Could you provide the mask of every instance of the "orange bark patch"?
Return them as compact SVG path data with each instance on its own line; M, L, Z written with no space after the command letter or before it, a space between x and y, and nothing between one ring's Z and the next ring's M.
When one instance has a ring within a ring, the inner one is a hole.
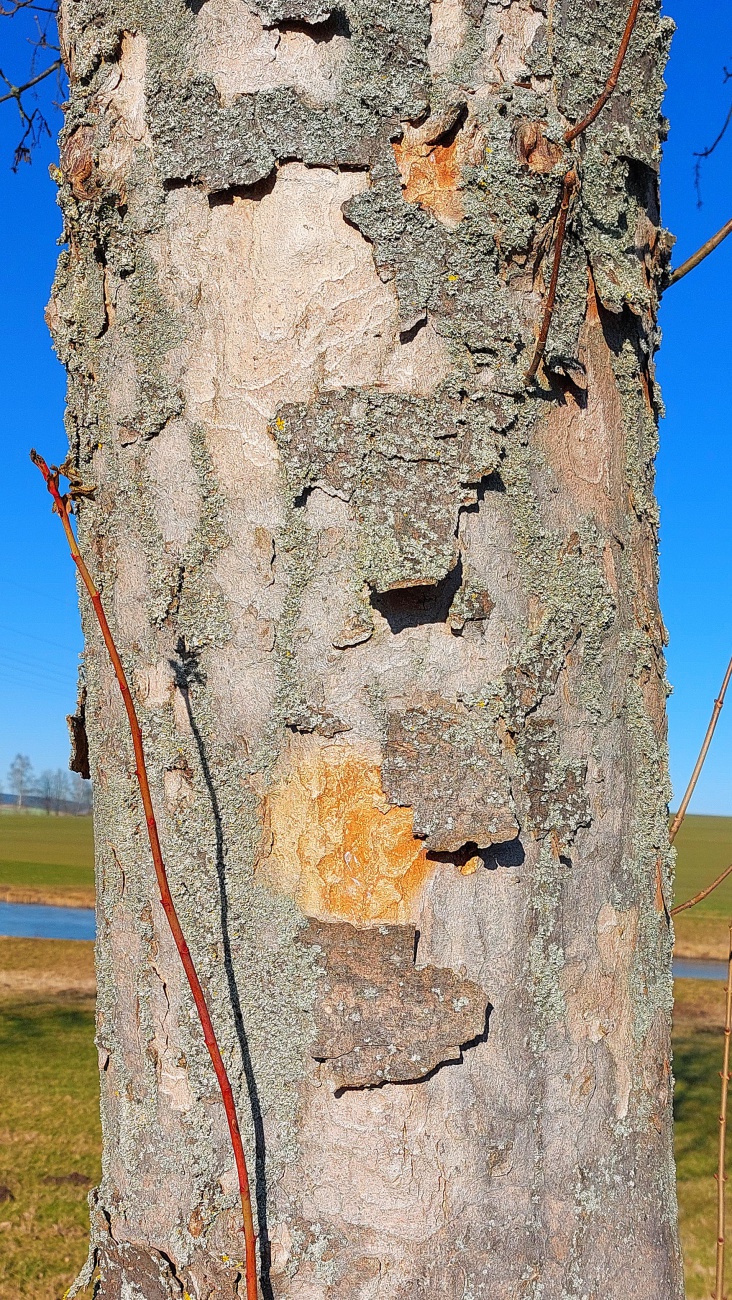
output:
M266 800L268 843L257 867L258 875L276 889L292 894L306 916L326 920L346 920L357 924L404 923L409 920L422 886L436 865L427 858L423 843L412 835L412 809L390 806L383 793L379 765L349 744L325 744L316 737L298 737L291 748L281 776Z
M421 141L418 132L407 130L402 141L392 144L402 180L403 194L406 201L415 203L432 212L445 224L451 227L457 226L465 214L461 195L458 190L461 173L459 152L460 142L459 135L450 144L432 144Z

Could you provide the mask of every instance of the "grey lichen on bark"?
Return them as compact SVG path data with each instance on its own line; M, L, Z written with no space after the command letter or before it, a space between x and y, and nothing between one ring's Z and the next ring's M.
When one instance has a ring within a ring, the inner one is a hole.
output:
M546 5L543 0L261 0L63 0L60 32L71 81L58 176L66 236L48 318L69 377L67 420L71 453L97 494L80 508L80 531L135 687L171 882L235 1085L257 1193L263 1296L289 1300L647 1297L682 1295L671 1140L669 871L662 627L657 600L655 309L668 246L657 212L662 76L671 26L644 0L617 91L585 137L569 150L563 132L590 107L609 69L627 13L621 0ZM234 1163L210 1066L155 894L122 714L96 632L85 615L87 702L99 883L98 1024L105 1148L102 1184L93 1198L91 1264L102 1300L240 1294ZM554 219L570 161L579 174L540 386L525 386L543 300Z

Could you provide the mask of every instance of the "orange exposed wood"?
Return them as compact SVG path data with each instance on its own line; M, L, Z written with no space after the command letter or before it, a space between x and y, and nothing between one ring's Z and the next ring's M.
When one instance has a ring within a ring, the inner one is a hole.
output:
M345 920L356 924L403 923L409 920L423 884L437 867L427 856L422 841L412 835L412 809L390 806L383 793L379 764L350 744L326 743L316 737L298 737L285 761L278 780L265 802L270 837L257 871L273 887L292 894L305 915L322 920Z
M406 201L415 203L432 212L445 224L452 227L458 224L464 215L463 201L458 189L461 173L460 147L461 143L459 134L450 144L427 144L421 141L418 133L408 131L401 142L392 144L402 180L403 194Z
M92 176L94 167L93 159L94 131L91 126L80 126L68 137L62 146L60 160L62 173L71 185L74 195L79 199L88 199L92 194L88 184Z

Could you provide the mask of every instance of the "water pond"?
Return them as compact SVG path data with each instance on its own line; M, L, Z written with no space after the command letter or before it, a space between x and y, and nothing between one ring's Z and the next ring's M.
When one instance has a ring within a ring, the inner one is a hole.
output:
M708 960L675 958L673 964L673 973L675 978L683 978L720 981L726 981L727 975L727 962L719 960Z
M93 940L95 936L95 914L93 909L88 909L28 904L0 903L0 937L29 937L84 940Z

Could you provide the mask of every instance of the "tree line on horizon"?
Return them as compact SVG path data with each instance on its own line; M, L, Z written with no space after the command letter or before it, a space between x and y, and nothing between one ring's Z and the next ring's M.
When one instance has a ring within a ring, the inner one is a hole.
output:
M36 775L31 761L28 755L17 753L8 770L8 790L14 797L18 809L34 807L43 809L46 813L83 815L91 813L93 800L91 785L78 774L61 768L45 769Z

